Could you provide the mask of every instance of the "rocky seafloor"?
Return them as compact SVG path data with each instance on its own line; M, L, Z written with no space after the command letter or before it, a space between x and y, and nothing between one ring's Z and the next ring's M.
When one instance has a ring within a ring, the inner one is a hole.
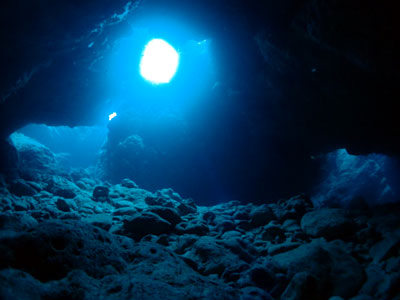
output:
M400 206L395 204L370 208L361 205L350 210L339 208L315 208L307 196L301 195L262 205L245 204L235 201L209 206L199 206L191 199L184 199L170 188L152 192L139 188L134 181L127 179L118 184L103 183L86 170L66 172L57 169L54 154L43 146L27 143L18 145L20 167L12 179L0 179L0 299L247 299L348 299L357 300L380 299L400 299Z

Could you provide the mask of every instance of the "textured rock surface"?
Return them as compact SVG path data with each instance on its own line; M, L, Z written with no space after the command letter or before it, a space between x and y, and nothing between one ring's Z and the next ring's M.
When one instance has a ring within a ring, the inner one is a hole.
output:
M191 199L185 199L171 188L151 192L139 187L131 180L125 178L119 185L102 182L88 171L74 170L69 174L64 174L54 165L50 165L38 172L32 172L36 166L28 162L13 179L0 183L0 299L7 299L150 299L220 299L245 300L304 299L319 300L338 299L398 299L400 282L400 219L400 207L395 204L361 210L346 210L334 208L315 209L307 196L300 195L269 204L257 205L232 201L210 206L201 206Z
M327 293L325 297L331 294L346 297L353 296L359 289L364 281L364 276L363 271L359 263L352 257L344 252L337 246L327 243L315 241L309 244L303 245L293 250L280 254L275 255L273 259L283 268L294 274L305 271L316 278L315 287L319 295L324 295ZM300 277L293 282L293 288L297 289L299 284L310 284L311 279L307 277Z
M398 164L398 160L393 157L377 154L362 155L358 156L349 154L344 148L324 155L324 169L329 171L321 176L319 185L315 189L312 199L316 206L322 207L326 206L330 207L334 206L357 209L361 209L366 206L393 202L397 201L398 188L396 173L392 171Z
M301 227L305 233L315 237L325 237L331 239L341 237L345 237L351 234L356 230L354 222L351 219L346 211L342 209L327 208L321 209L310 212L304 215L301 220Z
M45 190L28 197L3 190L0 219L0 295L6 299L53 299L61 296L76 299L131 299L132 295L141 299L152 299L156 296L165 299L326 299L335 296L345 299L358 295L359 299L393 297L398 291L399 270L398 233L395 229L400 227L392 218L385 218L389 225L380 224L385 235L365 235L370 225L383 217L382 213L359 215L354 221L364 230L341 241L343 225L338 219L347 221L345 212L337 209L314 209L303 205L302 195L279 203L260 206L231 202L209 207L197 206L190 200L191 214L178 209L185 202L178 194L170 190L151 193L126 182L122 184L110 186L110 201L96 201L92 199L92 189L77 189L74 199L63 198ZM297 218L288 219L276 216L275 211L280 216L285 215ZM302 219L300 227L296 219ZM44 182L36 182L39 187Z

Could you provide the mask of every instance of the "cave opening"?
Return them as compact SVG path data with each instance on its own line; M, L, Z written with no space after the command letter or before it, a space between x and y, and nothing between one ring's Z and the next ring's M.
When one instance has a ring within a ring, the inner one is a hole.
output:
M177 51L168 43L162 39L153 39L147 43L143 51L142 57L140 61L140 72L143 78L154 84L161 84L170 82L177 70L179 62L179 55Z

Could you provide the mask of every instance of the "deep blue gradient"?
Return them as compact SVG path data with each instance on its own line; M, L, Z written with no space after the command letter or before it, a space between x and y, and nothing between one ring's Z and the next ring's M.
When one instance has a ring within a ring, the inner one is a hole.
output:
M87 127L79 127L71 128L63 126L58 127L54 127L43 125L39 125L31 124L17 131L36 140L47 147L56 154L61 154L65 155L65 159L63 162L63 166L68 169L72 167L77 168L84 168L94 166L96 165L99 158L99 152L106 139L107 130L105 126Z

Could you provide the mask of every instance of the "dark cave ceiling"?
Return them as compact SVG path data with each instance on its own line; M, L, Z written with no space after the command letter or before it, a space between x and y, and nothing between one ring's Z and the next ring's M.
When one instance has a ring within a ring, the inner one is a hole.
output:
M198 37L212 39L215 59L218 63L217 79L223 89L240 91L243 110L262 139L279 140L283 148L301 146L306 152L318 153L344 147L353 153L379 152L398 155L400 151L398 141L400 126L395 106L399 93L398 22L393 1L340 1L304 0L268 1L124 1L2 1L0 5L0 37L2 44L0 51L1 78L0 83L0 134L3 138L17 129L29 123L76 126L95 124L106 100L104 88L107 69L105 57L113 50L114 44L119 38L130 34L136 21L150 15L167 16L196 28Z

